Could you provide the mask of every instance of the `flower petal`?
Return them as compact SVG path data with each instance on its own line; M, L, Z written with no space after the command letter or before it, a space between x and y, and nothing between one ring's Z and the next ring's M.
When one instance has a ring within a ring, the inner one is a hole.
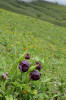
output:
M30 59L29 53L27 53L25 57L25 59Z
M27 71L28 71L30 64L30 63L25 60L23 61L19 64L19 67L20 71L26 72Z
M30 66L30 63L25 60L20 63L27 65L28 66Z
M32 78L34 80L39 80L40 78L40 73L37 71L35 70L31 72L29 78Z
M28 71L29 68L30 67L24 64L22 66L22 71L24 72Z
M36 62L35 65L37 65L36 69L41 70L42 67L40 62Z

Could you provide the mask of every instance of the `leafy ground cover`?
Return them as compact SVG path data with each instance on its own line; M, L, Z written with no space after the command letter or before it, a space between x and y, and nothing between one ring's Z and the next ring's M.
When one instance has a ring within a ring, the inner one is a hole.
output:
M65 76L66 76L65 63L65 55L66 51L65 44L65 36L66 28L57 26L50 23L33 18L26 16L14 13L1 9L0 10L0 100L2 99L3 100L14 100L37 100L38 97L38 100L65 100L66 96L66 86L65 88L66 83ZM19 63L20 60L24 60L25 59L24 56L26 53L30 53L30 60L28 60L32 66L35 64L35 61L40 61L42 65L42 67L41 72L40 70L41 75L40 79L36 81L32 80L28 81L30 80L27 78L25 80L26 74L28 72L22 74L23 76L21 81L21 76L20 71L18 67ZM2 78L2 73L6 73L7 74L6 72L8 72L8 77L4 82Z
M56 4L51 3L44 1L30 2L32 3L21 2L17 0L0 0L0 8L1 8L14 12L21 14L27 15L33 17L40 19L45 21L50 22L57 25L66 27L66 6L63 6Z

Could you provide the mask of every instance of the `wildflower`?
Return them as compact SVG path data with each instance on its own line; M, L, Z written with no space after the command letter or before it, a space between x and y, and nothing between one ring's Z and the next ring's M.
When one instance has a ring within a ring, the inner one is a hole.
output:
M22 92L27 95L27 91L25 90Z
M24 48L24 50L28 50L28 48Z
M45 58L48 59L48 57Z
M24 39L23 42L26 42Z
M5 27L8 28L8 27L9 26Z
M18 45L20 42L17 42Z
M41 66L40 62L36 62L35 65L37 65L36 69L41 70L42 66Z
M31 46L34 47L34 45Z
M22 61L19 65L20 72L21 71L25 72L28 71L30 65L29 62L28 62L26 60Z
M30 42L29 44L31 44Z
M7 79L8 72L4 73L2 75L3 80Z
M35 40L34 38L35 42L37 42L36 38Z
M37 42L36 40L35 42Z
M30 59L29 53L27 53L25 57L25 59Z
M42 74L38 73L40 72L35 70L31 72L29 76L29 79L38 80L40 79L40 75Z
M11 44L10 46L13 47L15 45Z

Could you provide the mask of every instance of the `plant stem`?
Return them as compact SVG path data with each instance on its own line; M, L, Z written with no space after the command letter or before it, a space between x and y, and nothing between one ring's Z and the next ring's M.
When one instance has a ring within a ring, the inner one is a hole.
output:
M21 81L22 79L22 71L21 73Z

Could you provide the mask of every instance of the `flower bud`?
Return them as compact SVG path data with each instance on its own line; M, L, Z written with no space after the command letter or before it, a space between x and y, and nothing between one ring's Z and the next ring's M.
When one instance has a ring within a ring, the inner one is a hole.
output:
M31 72L29 78L29 79L38 80L40 79L40 75L42 74L38 73L40 72L35 70Z
M2 75L3 80L7 79L7 76L8 72L4 73Z
M20 72L21 71L25 72L28 71L30 65L29 62L28 62L26 60L22 61L19 65Z
M37 65L36 69L41 70L42 66L41 66L40 62L36 62L35 65Z
M25 57L25 59L30 59L29 53L27 53Z

